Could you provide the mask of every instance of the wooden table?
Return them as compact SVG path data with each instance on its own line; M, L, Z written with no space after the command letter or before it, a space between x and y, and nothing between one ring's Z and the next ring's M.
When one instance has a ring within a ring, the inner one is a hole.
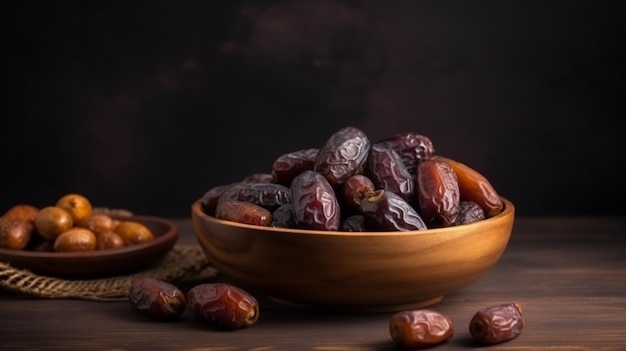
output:
M517 339L487 348L493 350L626 350L626 218L521 218L517 217L509 246L496 266L473 284L430 307L448 315L456 326L454 338L434 349L444 350L463 350L475 348L468 331L468 323L474 312L483 307L506 302L519 302L524 309L526 327ZM132 312L127 302L99 302L79 300L53 300L35 299L0 291L0 348L7 349L149 350L153 349L194 350L394 350L388 331L388 321L391 313L360 314L338 314L291 309L260 297L261 317L257 324L249 328L228 332L215 330L202 325L187 314L175 322L154 322ZM180 243L195 244L190 220L177 220L181 233Z

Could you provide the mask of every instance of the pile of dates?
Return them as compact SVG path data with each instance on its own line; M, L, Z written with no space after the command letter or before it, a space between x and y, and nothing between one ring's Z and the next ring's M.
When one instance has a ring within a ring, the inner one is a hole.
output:
M503 210L504 202L486 177L474 169L454 159L436 154L432 141L426 136L411 131L372 143L362 130L349 126L336 130L321 147L298 150L281 155L274 162L269 172L253 174L240 181L211 188L200 199L204 212L220 219L255 225L328 231L344 231L351 232L424 230L473 223L496 215Z
M86 196L76 193L69 193L60 197L55 204L41 208L28 204L17 204L6 211L0 218L0 249L52 252L75 252L114 249L150 241L154 239L154 235L150 229L142 223L128 219L120 220L102 212L95 211L90 201Z

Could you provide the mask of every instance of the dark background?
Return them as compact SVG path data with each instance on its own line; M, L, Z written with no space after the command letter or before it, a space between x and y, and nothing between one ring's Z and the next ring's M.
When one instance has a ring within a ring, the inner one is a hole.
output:
M269 171L275 158L288 151L321 146L334 131L349 124L363 129L372 141L412 130L431 137L437 152L466 163L486 175L499 192L516 204L519 215L625 215L624 135L626 59L624 52L626 20L622 1L321 1L22 1L3 6L3 120L0 132L2 185L0 207L4 210L17 203L50 205L67 192L81 192L97 206L125 208L139 214L187 217L191 203L212 186L232 182L253 173Z

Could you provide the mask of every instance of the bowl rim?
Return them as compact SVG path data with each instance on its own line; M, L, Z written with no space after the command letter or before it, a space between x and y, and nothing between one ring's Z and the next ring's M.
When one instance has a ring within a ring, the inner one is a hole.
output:
M192 205L192 214L196 217L220 225L252 230L259 231L273 232L277 234L285 234L307 236L369 237L387 236L434 235L439 235L442 233L450 233L459 230L472 230L497 221L502 221L509 217L514 217L515 211L515 205L509 200L501 196L504 206L503 210L495 216L471 223L440 228L435 228L423 230L397 231L374 231L362 232L330 231L314 230L253 225L225 220L219 219L206 213L202 210L201 199L194 201Z
M82 251L68 252L58 252L23 250L17 250L0 248L0 261L4 260L11 262L10 258L18 258L23 260L27 258L60 260L61 259L85 259L89 260L107 257L121 256L148 248L163 245L167 245L178 240L179 230L177 226L173 221L160 217L144 215L132 215L130 216L110 216L116 219L123 220L137 221L144 224L149 223L160 225L167 229L165 232L159 235L155 235L154 239L147 242L135 244L118 248L103 250Z

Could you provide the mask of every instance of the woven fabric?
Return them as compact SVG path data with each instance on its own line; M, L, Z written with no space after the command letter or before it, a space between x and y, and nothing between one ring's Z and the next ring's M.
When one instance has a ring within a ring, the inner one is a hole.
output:
M199 281L215 277L218 273L216 269L209 264L200 247L188 245L175 245L156 266L135 273L103 278L80 280L69 280L35 274L27 270L16 268L5 262L0 262L0 289L6 290L34 297L54 299L65 298L72 298L88 300L113 300L126 299L133 280L142 276L148 276L172 282L183 281Z

